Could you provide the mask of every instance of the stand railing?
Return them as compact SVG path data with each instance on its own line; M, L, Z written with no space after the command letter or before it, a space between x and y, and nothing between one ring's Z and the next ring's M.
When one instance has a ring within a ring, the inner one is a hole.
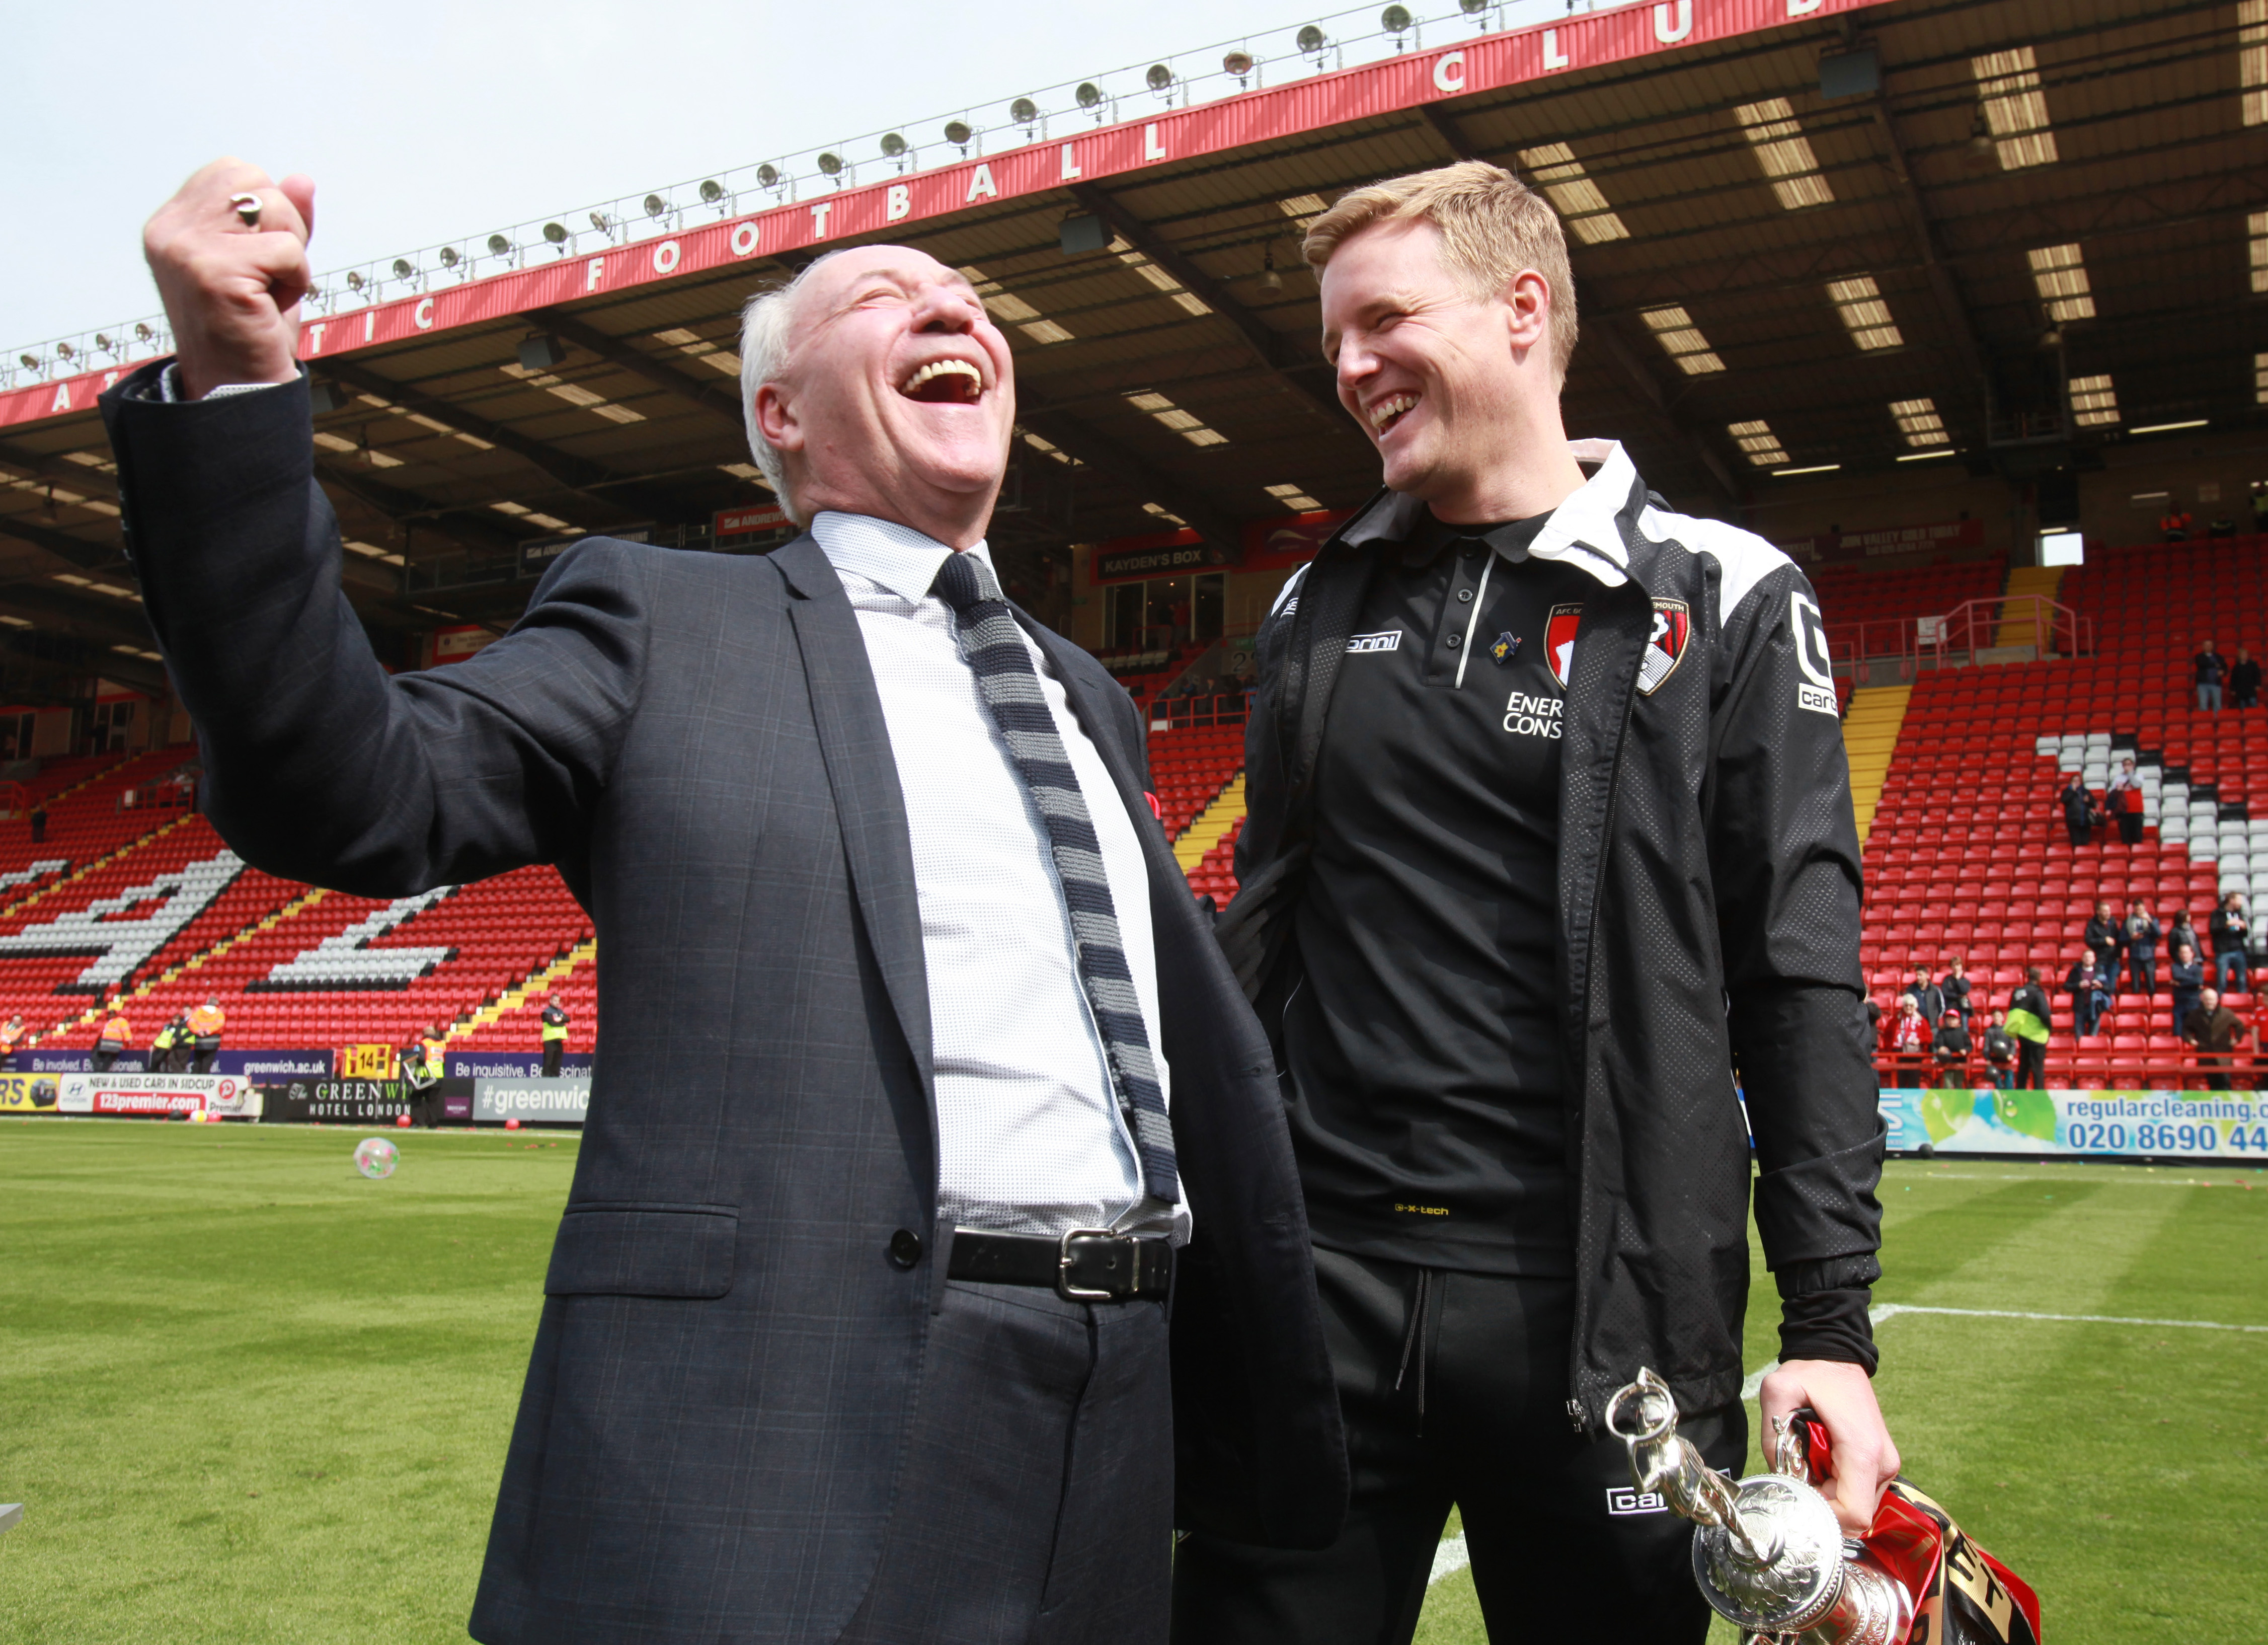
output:
M2044 1080L2050 1088L2123 1090L2268 1089L2268 1063L2257 1063L2250 1049L2229 1053L2051 1050L2046 1053ZM2004 1074L2013 1084L2016 1065L1995 1066L1979 1053L1948 1061L1926 1052L1878 1052L1874 1059L1879 1085L1886 1088L1974 1089L1994 1088Z
M2005 623L2029 624L2037 657L2092 655L2096 648L2093 619L2043 595L2000 596L1968 600L1943 616L1896 618L1824 625L1830 665L1836 673L1854 675L1889 666L1900 681L1911 681L1923 669L1974 664L1979 652L1997 646Z

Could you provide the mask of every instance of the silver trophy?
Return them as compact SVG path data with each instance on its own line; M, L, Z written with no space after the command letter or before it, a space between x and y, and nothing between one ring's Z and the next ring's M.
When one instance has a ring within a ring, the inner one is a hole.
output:
M1670 1509L1697 1523L1692 1549L1695 1579L1712 1608L1742 1629L1746 1639L1786 1645L1896 1645L1905 1640L1914 1615L1909 1594L1859 1543L1845 1540L1833 1508L1812 1484L1800 1439L1782 1418L1776 1424L1774 1471L1738 1480L1711 1469L1691 1442L1677 1435L1675 1403L1662 1379L1642 1367L1637 1380L1618 1391L1607 1405L1605 1425L1627 1444L1634 1482L1640 1493L1659 1493Z

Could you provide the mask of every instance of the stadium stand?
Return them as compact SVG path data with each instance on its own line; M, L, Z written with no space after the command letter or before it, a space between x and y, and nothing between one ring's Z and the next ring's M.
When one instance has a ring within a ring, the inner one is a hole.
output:
M1859 690L1839 680L1868 884L1861 951L1870 988L1887 1007L1917 963L1941 976L1951 955L1964 956L1984 1004L2001 1004L2033 963L2058 987L2095 901L2146 900L2167 926L2183 907L2199 923L2224 889L2268 892L2268 712L2197 712L2188 661L2198 637L2240 643L2228 614L2261 609L2263 539L2114 550L2038 588L2095 618L2098 655L1922 672L1908 685ZM542 1001L556 996L571 1014L571 1053L593 1049L600 1022L591 926L555 873L540 867L395 904L310 889L241 865L204 820L176 804L194 750L182 748L55 759L8 792L0 825L0 1014L20 1011L51 1051L92 1046L104 985L123 986L139 1047L162 1022L211 994L221 998L232 1045L313 1048L404 1040L438 1022L454 1050L533 1051ZM1233 851L1244 819L1242 724L1167 726L1151 733L1152 774L1163 825L1194 893L1225 906L1236 892ZM1914 618L2000 591L2004 565L1981 561L1914 571L1823 567L1816 579L1830 630ZM2163 995L2121 998L2089 1041L2059 1031L2050 1046L2051 1081L2099 1081L2179 1060ZM2143 841L2125 847L2112 831L2074 852L2063 831L2055 799L2070 771L2098 793L2125 755L2136 758L2146 800ZM1154 686L1172 675L1146 656L1122 678ZM154 945L121 936L139 920L168 932ZM48 814L45 839L33 843L27 813L37 803ZM2268 948L2268 914L2255 915L2255 948ZM117 941L107 970L95 953L105 937Z
M1912 685L1867 843L1867 902L1861 952L1871 988L1887 1009L1914 963L1939 977L1957 953L1996 1006L2035 964L2056 998L2059 1029L2070 1022L2061 981L2080 949L2079 933L2098 900L2146 902L2165 928L2185 908L2199 929L2223 892L2239 890L2254 908L2254 863L2268 892L2268 712L2198 712L2189 683L2194 639L2213 636L2230 653L2238 640L2235 615L2261 610L2260 539L2110 550L2063 577L2058 597L2095 618L2100 649L2095 656L1926 673ZM2082 1041L2059 1030L2049 1045L2049 1083L2100 1083L2179 1061L2162 980L2158 996L2118 995L2096 1035ZM2108 826L2075 850L2063 828L2056 796L2074 771L2099 800L2120 760L2134 757L2145 795L2143 840L2128 848ZM2268 917L2253 912L2253 951L2268 948Z
M1831 650L1837 659L1894 654L1911 648L1915 619L1943 615L1966 601L1999 596L2007 573L2005 557L1918 567L1882 570L1863 564L1820 566L1809 572Z

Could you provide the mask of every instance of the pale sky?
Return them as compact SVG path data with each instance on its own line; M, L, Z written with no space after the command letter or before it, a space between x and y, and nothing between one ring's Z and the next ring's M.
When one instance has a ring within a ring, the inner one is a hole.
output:
M319 184L313 262L319 271L386 256L902 124L918 142L944 114L1253 33L1275 36L1336 8L1292 0L377 0L357 5L166 0L0 0L18 145L0 180L0 346L10 350L152 314L159 306L139 253L139 225L198 164L231 152L278 174L304 170ZM1334 33L1376 28L1368 8ZM1410 10L1454 14L1450 0Z

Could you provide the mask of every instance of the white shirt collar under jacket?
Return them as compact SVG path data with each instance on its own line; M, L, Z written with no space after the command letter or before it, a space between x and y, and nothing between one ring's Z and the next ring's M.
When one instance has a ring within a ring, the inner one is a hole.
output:
M1164 1223L1163 1207L1144 1206L1140 1169L1118 1109L1071 946L1069 919L1042 823L959 651L952 613L929 589L950 550L911 527L874 518L823 511L811 530L841 579L858 623L883 710L908 818L927 975L939 1125L941 1210L966 1227L1054 1236L1071 1228ZM1148 872L1129 810L1042 651L1024 636L1091 815L1160 1081L1170 1104L1170 1074L1161 1053ZM983 543L963 551L990 560Z

